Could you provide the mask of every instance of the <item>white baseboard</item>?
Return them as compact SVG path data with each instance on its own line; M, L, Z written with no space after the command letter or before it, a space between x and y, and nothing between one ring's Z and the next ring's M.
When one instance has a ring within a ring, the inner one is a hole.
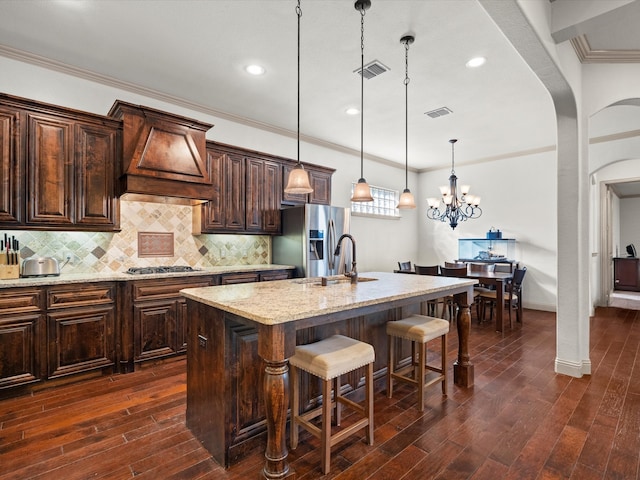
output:
M591 375L591 364L590 360L584 360L580 362L576 362L555 358L555 372L557 373L566 375L578 378L580 378L584 375Z

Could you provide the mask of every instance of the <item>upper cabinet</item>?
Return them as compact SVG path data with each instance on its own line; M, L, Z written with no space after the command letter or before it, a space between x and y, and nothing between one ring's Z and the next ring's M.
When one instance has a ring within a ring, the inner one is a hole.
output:
M119 230L119 204L115 190L121 137L120 122L109 118L0 94L0 148L2 152L1 174L2 190L0 205L0 225L4 227L49 230Z
M331 180L334 170L313 165L304 164L304 168L308 173L313 192L309 194L288 194L283 192L282 202L289 205L309 203L331 205ZM283 166L283 189L287 183L289 174L295 166L295 163L289 163Z
M243 156L226 149L207 147L207 160L208 170L213 180L210 196L211 200L201 205L195 206L193 210L193 233L240 232L245 231L245 162Z
M334 170L318 166L305 164L305 168L309 171L311 183L315 191L309 195L288 196L283 190L289 172L296 163L292 160L242 148L210 141L207 144L207 165L213 184L210 201L194 208L194 234L207 233L228 233L279 234L281 230L281 206L299 203L314 203L329 204L331 196L331 177Z
M122 121L123 129L123 145L121 189L120 193L177 198L202 201L210 199L212 182L206 167L206 132L213 126L200 121L137 105L130 104L117 100L111 108L109 115Z
M24 194L24 136L20 132L20 119L24 116L18 106L0 105L0 223L4 225L18 224L23 221L24 206L21 201Z

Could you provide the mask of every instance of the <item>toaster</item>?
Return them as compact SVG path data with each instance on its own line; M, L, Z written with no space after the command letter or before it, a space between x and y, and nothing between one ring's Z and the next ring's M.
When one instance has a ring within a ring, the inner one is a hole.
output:
M60 270L58 260L52 257L31 257L23 260L22 273L23 277L56 276L60 275Z

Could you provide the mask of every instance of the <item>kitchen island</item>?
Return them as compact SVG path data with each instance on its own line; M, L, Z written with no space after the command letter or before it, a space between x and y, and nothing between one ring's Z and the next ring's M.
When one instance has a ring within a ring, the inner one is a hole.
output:
M453 295L460 308L457 321L459 343L457 360L454 365L454 384L466 387L473 386L473 368L468 351L470 320L469 306L472 302L475 280L378 272L362 273L358 284L352 285L347 278L332 278L324 287L318 278L294 279L284 281L185 289L180 292L187 298L188 325L187 378L187 425L219 463L227 467L257 445L255 439L267 437L263 478L296 478L287 463L286 427L289 402L288 359L293 355L296 344L310 343L338 332L373 345L376 352L375 369L379 387L383 385L387 357L386 322L396 320L413 313L425 312L427 300ZM318 398L318 385L308 381L303 384L302 404L309 409ZM362 382L361 371L343 376L343 386L357 395ZM398 364L409 356L409 350L398 349Z

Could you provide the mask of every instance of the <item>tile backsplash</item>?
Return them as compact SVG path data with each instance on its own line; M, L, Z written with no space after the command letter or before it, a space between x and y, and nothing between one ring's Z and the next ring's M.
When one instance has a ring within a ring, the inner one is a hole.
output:
M28 231L22 230L7 232L19 239L22 259L33 255L54 257L63 263L68 255L72 258L62 271L68 273L99 273L120 272L132 267L171 265L189 265L195 268L241 265L268 264L271 260L271 240L269 236L259 235L192 235L192 206L129 201L121 200L121 231L117 233L95 232ZM169 232L174 234L173 256L161 257L138 256L138 232Z

